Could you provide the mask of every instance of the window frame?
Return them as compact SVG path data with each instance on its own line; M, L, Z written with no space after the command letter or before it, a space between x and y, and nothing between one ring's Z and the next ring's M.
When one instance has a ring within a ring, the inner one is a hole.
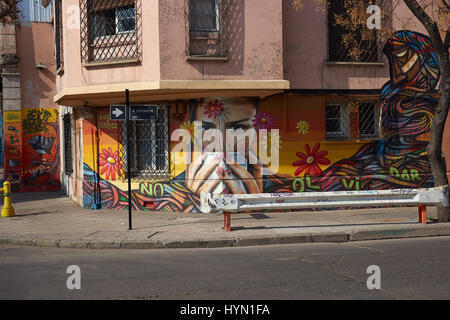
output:
M72 122L71 115L70 113L63 115L63 128L64 150L64 173L67 175L72 175L74 170L73 171L72 150Z
M110 63L116 64L125 63L140 63L142 55L142 7L141 0L108 0L80 0L80 45L82 66L88 68ZM132 25L126 22L131 20L134 21L134 30L120 31L124 25ZM120 10L132 10L131 12L122 14ZM105 19L104 23L99 19Z
M347 140L350 138L350 134L346 129L345 122L349 122L350 121L349 116L349 108L348 106L337 103L327 103L325 107L325 125L326 139L329 140ZM326 124L328 119L332 120L336 120L339 119L339 123L340 131L338 131L328 132L326 128L327 128ZM326 111L327 106L328 107L339 107L339 118L327 118Z
M358 130L358 136L360 140L373 140L380 139L381 133L381 106L380 104L375 102L376 101L367 101L363 102L359 102L358 109L358 115L362 114L361 113L361 105L366 104L366 105L370 104L373 108L371 113L373 117L373 127L375 131L375 133L371 135L372 134L362 134L361 131L361 123L360 119L358 119L359 123Z
M125 7L105 10L100 10L99 12L103 11L114 10L114 24L115 34L96 35L94 31L92 35L93 39L106 38L111 38L124 34L132 34L136 32L136 22L135 7ZM128 20L133 18L134 22L134 29L125 31L119 31L119 21L124 20ZM133 17L121 19L119 18L118 11L131 9L132 8L133 10ZM95 13L93 16L94 20L96 18Z
M325 139L329 141L370 141L382 139L383 130L381 116L381 102L374 100L351 100L353 101L329 102L325 103ZM362 104L369 104L373 107L371 113L374 122L373 125L376 132L372 135L368 134L361 134L360 110ZM354 136L352 131L351 106L352 103L357 104L357 117L358 125L356 135ZM327 132L327 120L335 120L339 119L340 123L339 122L340 131L332 132ZM331 118L327 118L327 107L339 107L340 113L339 118Z
M124 34L135 33L136 31L136 9L133 5L133 7L129 6L131 7L117 8L115 10L115 27L116 31L115 35ZM133 19L134 23L134 28L131 30L123 31L119 31L119 21L120 21L118 13L118 11L123 10L129 10L127 9L132 9L133 11L133 16L129 18L125 18L120 20L128 20Z
M191 5L191 1L197 1L195 0L189 0L189 16L188 14L189 20L189 32L192 33L209 33L211 32L216 33L220 33L220 26L221 28L220 19L220 7L219 0L207 0L210 1L214 1L215 22L215 28L192 28L191 25L192 17L191 10L192 6Z
M131 146L130 154L132 155L131 160L131 178L134 180L144 180L161 181L167 179L160 179L160 177L169 178L170 176L170 143L169 120L169 105L158 105L158 118L163 120L160 124L157 123L158 120L130 120L130 136ZM142 154L138 154L138 136L137 134L138 126L150 126L145 129L151 132L147 134L150 138L143 140L150 142L152 148L144 149L152 152ZM139 169L139 157L151 157L150 168ZM123 121L123 139L124 150L126 150L126 121ZM157 153L157 147L156 145L158 140L163 142L162 151L161 153ZM164 129L162 137L157 137L157 125ZM164 160L163 168L158 168L158 158L163 156ZM156 140L154 144L150 141Z
M327 39L327 62L354 63L382 63L382 59L378 45L378 38L375 32L376 38L367 50L371 48L375 44L374 52L366 56L362 56L360 60L356 60L351 57L348 52L348 49L344 47L345 53L345 57L342 57L344 54L333 56L332 50L336 48L343 48L342 39L342 31L337 35L333 34L344 27L332 25L332 21L334 21L334 14L341 14L340 12L336 12L332 9L332 5L340 1L344 2L346 0L327 0ZM332 46L332 39L337 41L336 45ZM334 39L330 36L332 35L337 38ZM374 59L372 59L372 55L376 55ZM344 3L341 4L344 6Z

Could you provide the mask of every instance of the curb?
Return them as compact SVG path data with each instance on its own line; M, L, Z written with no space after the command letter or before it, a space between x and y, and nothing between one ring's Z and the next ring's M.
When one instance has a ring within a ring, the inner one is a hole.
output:
M349 232L335 232L311 234L294 234L263 236L250 236L221 239L168 240L141 240L123 240L119 241L115 240L57 239L17 237L0 237L0 244L8 244L12 245L82 249L147 249L204 248L239 247L282 244L309 243L339 243L359 241L423 237L450 236L450 223L438 223L440 224L417 225L399 228L392 228L365 230L360 230Z

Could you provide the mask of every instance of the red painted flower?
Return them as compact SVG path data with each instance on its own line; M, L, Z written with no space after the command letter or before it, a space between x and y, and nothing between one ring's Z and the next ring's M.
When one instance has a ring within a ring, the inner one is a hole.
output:
M112 180L116 180L116 172L119 176L120 172L121 167L122 169L122 165L120 162L121 158L119 156L118 151L113 152L110 147L108 150L104 149L103 150L101 155L100 153L100 158L101 174L105 174L106 172L106 178L108 181L111 177Z
M256 114L253 120L252 119L253 125L257 130L262 129L270 130L274 127L275 121L274 123L274 118L270 114L263 112L259 112L261 113Z
M305 145L306 154L297 151L296 155L301 159L294 162L292 166L298 166L298 167L295 173L296 176L300 175L305 170L305 175L318 176L322 175L322 171L319 164L324 165L328 165L332 162L328 159L324 157L329 153L326 151L322 151L318 152L320 147L320 143L316 143L311 153L309 144Z
M213 101L215 102L209 101L208 104L203 108L205 109L204 114L207 114L209 118L213 118L215 119L219 116L220 116L223 111L224 111L223 104L224 103L220 103L217 99Z

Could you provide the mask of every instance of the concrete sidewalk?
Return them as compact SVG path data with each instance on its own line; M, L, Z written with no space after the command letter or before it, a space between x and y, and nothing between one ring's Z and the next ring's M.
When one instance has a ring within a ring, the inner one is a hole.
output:
M0 243L7 244L30 245L52 247L93 248L181 248L224 247L315 242L333 242L450 235L450 223L430 223L426 225L419 224L417 208L396 208L340 210L313 212L283 213L239 214L232 215L231 224L232 232L223 231L223 214L194 214L151 212L133 212L133 230L128 230L128 211L103 209L98 211L83 209L60 192L13 194L13 202L16 212L16 217L8 218L0 218ZM436 209L429 206L427 215L436 218Z

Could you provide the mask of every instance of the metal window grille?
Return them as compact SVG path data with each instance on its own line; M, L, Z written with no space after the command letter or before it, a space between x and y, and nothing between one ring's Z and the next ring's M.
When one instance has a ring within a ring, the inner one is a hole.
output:
M349 108L338 104L326 105L326 132L327 138L344 139L348 139L350 135L349 124L350 120L348 110L349 112Z
M334 102L326 104L325 116L326 134L326 138L330 140L358 140L377 139L381 137L383 132L381 124L381 107L379 102L370 101L368 102L353 102Z
M226 57L228 53L229 28L228 21L228 13L233 10L233 0L185 0L186 32L186 55L191 56L222 57Z
M329 0L328 3L328 57L330 61L343 62L355 62L355 58L350 55L350 50L341 42L344 35L354 31L347 30L343 27L336 24L335 15L339 15L345 13L345 0ZM361 55L358 61L365 62L379 62L378 46L378 42L374 33L374 40L361 40L361 35L356 34L358 41L358 46L361 52Z
M159 105L157 119L154 121L147 120L143 121L131 121L130 140L131 147L130 148L131 174L132 180L143 181L166 181L170 180L169 137L169 118L168 114L169 110L167 105ZM122 148L118 148L120 156L123 160L123 170L120 177L125 180L128 176L127 171L128 166L127 163L127 133L125 121L121 122L123 124L118 126L119 130L119 138L122 143Z
M59 70L63 67L63 32L62 13L61 0L55 0L55 36L56 58L56 69Z
M71 133L72 129L71 122L71 118L70 114L66 114L63 119L64 133L64 163L65 173L68 175L72 174L73 170L72 165L72 138L71 140L72 135Z
M141 58L141 4L140 0L80 0L80 10L81 54L83 62L94 62L139 59Z
M359 108L358 112L359 116L359 139L375 139L381 137L382 130L381 125L381 107L379 103L371 102L364 102L359 104Z

